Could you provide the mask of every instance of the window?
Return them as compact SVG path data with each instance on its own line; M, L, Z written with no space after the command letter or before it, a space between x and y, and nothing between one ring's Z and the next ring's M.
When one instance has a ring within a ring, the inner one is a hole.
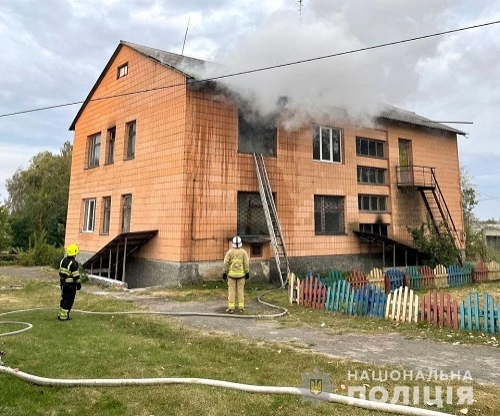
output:
M385 184L385 174L386 170L384 169L359 166L357 168L358 183L365 184Z
M117 68L117 79L121 78L127 75L128 73L128 63L125 63Z
M387 209L387 196L362 195L358 195L358 209L361 211L368 211L385 212Z
M132 195L131 194L127 194L122 196L122 232L130 232L131 216Z
M116 136L116 128L114 127L107 130L107 148L106 163L109 164L115 163L114 162L115 140Z
M100 149L101 141L101 137L100 133L92 135L88 139L88 160L87 167L90 168L99 167Z
M313 127L313 159L316 160L340 163L342 162L341 151L341 130L334 128L318 126Z
M84 199L84 207L83 224L82 231L85 232L93 232L94 230L95 210L96 204L96 200L94 199Z
M345 234L344 211L344 197L332 196L314 196L314 201L315 233L317 235L334 235Z
M273 116L265 117L260 116L253 113L248 114L241 111L238 112L238 151L242 153L256 153L261 154L264 156L276 156L276 148L277 130L276 121Z
M250 244L250 257L262 257L263 245L259 243L254 243Z
M110 224L111 202L111 197L105 197L104 196L102 205L103 209L102 222L102 226L101 233L104 234L109 234Z
M253 192L238 192L237 201L238 218L237 219L237 233L241 235L269 235L269 233L263 207L259 192L251 193Z
M377 223L373 223L371 224L360 224L360 231L384 236L388 237L388 224Z
M135 152L136 130L136 121L133 121L126 124L126 159L133 159L135 156Z
M366 156L380 158L384 158L385 155L384 150L384 142L366 138L356 137L356 154L359 156Z

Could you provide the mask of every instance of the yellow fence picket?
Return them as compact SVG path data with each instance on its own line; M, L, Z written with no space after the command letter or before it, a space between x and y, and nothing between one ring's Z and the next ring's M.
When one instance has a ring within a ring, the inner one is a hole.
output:
M439 289L440 288L448 287L448 277L446 269L443 265L437 265L434 270L435 276L435 287Z
M487 268L488 268L489 272L488 280L500 280L500 264L493 260L486 264Z
M385 291L385 275L383 271L381 269L377 268L373 268L366 277L369 282L374 285L381 289L383 291Z
M294 303L295 303L299 304L300 294L300 281L295 275L292 271L288 274L289 290L289 299L290 305Z
M412 290L407 287L401 287L388 295L386 307L385 318L398 322L417 322L418 314L418 296L414 294L413 290Z

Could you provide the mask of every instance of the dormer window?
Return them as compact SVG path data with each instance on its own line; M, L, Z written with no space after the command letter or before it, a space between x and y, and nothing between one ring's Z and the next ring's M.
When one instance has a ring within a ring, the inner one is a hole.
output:
M127 75L128 73L128 63L125 63L117 68L117 79L121 78Z

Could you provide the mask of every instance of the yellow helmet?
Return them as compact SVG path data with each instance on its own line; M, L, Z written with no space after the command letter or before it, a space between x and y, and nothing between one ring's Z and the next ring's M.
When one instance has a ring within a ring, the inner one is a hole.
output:
M77 255L79 251L79 248L77 244L71 244L67 247L66 251L68 256L72 256L73 257Z

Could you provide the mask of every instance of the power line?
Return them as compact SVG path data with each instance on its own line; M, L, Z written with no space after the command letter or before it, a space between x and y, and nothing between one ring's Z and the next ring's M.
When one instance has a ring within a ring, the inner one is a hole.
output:
M312 58L270 66L249 70L223 75L200 80L195 80L189 81L189 84L201 83L260 72L296 65L337 57L397 45L446 35L484 27L499 24L500 20L490 22L439 32L401 40L351 50ZM41 111L75 105L84 103L86 101L77 101L75 102L67 103L8 113L0 114L0 118ZM96 101L136 94L177 87L186 85L186 83L178 83L149 89L136 91L120 94L98 98L94 98L88 101Z

